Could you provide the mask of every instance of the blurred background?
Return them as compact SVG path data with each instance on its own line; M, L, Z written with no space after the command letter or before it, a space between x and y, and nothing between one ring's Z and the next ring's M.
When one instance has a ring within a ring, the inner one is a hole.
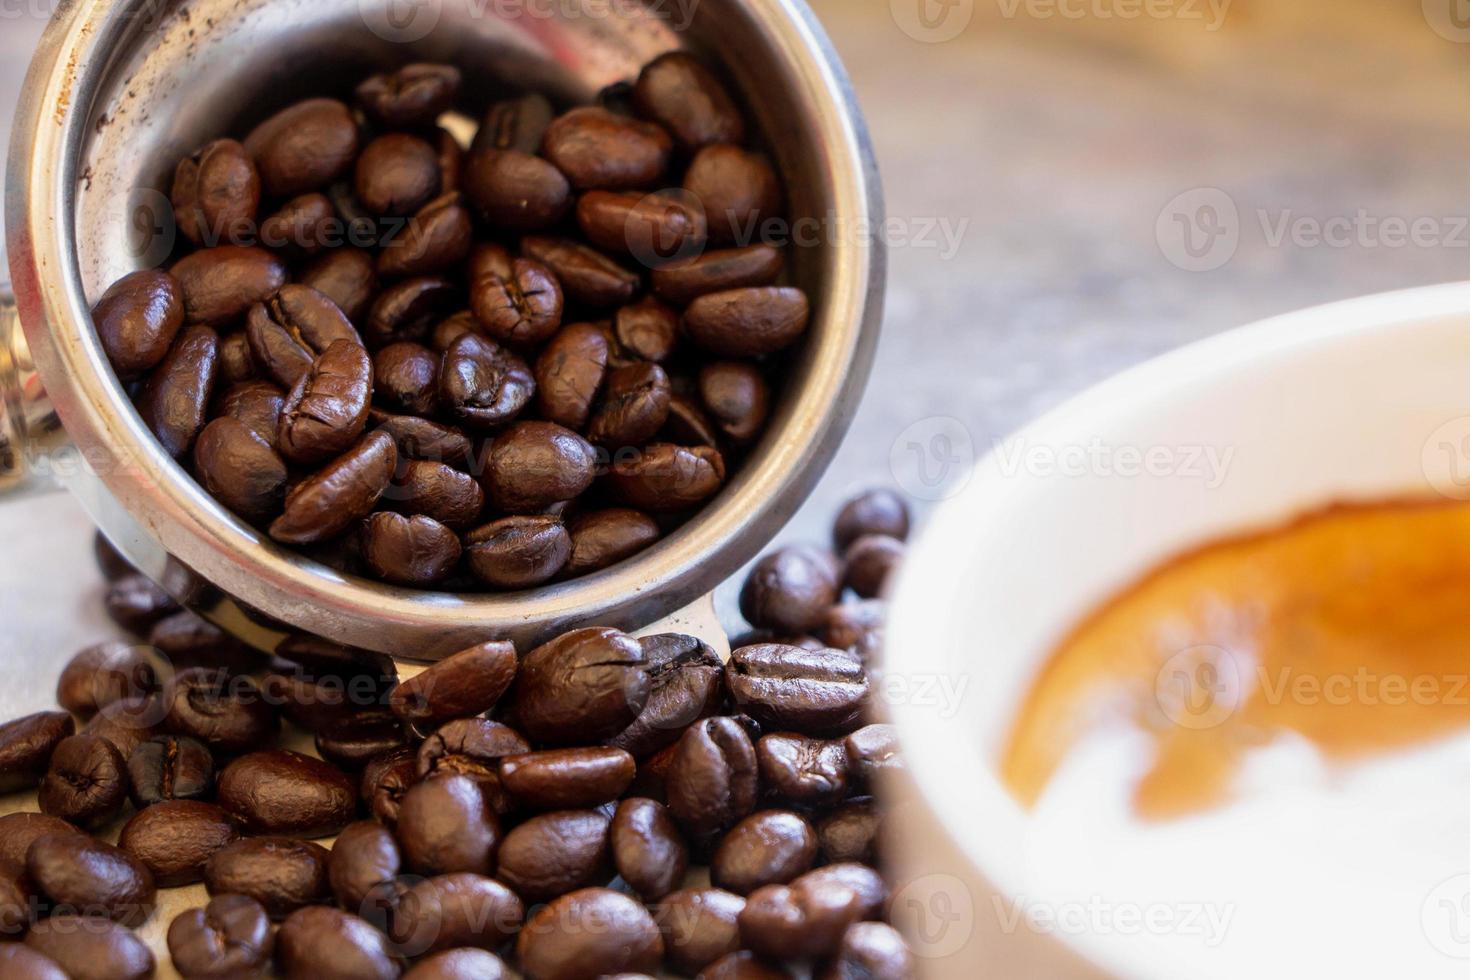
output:
M897 484L921 511L963 485L966 463L1032 417L1121 368L1194 339L1273 313L1369 292L1465 278L1470 272L1470 196L1465 167L1470 131L1470 18L1461 0L818 0L812 4L846 62L871 126L888 194L891 264L887 324L874 375L857 422L820 488L782 536L788 540L825 538L828 519L844 496L866 485ZM10 107L53 0L0 0L0 133L8 134ZM78 642L90 635L74 585L31 574L26 562L7 562L0 574L4 606L78 609ZM38 520L76 522L80 513L66 498L0 506L0 541ZM53 624L45 642L62 643ZM730 613L733 585L721 604Z

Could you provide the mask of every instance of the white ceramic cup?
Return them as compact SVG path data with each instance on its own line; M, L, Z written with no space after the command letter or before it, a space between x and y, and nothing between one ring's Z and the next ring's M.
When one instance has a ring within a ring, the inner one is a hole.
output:
M961 492L940 507L912 546L893 593L885 656L885 696L905 749L909 775L898 780L894 841L900 880L893 913L915 933L925 975L946 978L1200 978L1463 976L1470 967L1470 798L1470 753L1463 744L1389 765L1343 786L1308 768L1302 793L1129 836L1118 832L1106 800L1090 815L1084 799L1062 825L1045 827L1016 804L998 778L998 760L1021 699L1059 638L1090 610L1167 557L1234 532L1270 526L1328 503L1436 493L1470 499L1470 285L1459 284L1374 296L1282 316L1197 343L1122 374L1056 410L993 449Z

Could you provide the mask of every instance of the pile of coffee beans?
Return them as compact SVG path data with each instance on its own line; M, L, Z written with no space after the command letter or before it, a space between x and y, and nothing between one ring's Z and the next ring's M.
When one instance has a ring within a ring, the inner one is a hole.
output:
M520 590L606 568L649 547L714 497L763 431L792 349L806 333L811 309L802 290L781 285L785 256L759 229L781 216L784 191L767 157L750 148L749 127L719 79L699 60L674 52L649 63L636 81L612 86L593 104L561 112L534 92L490 105L468 151L440 123L466 106L458 68L419 63L364 80L349 103L325 96L290 105L238 140L218 138L178 164L171 196L181 246L168 268L133 272L111 287L92 310L101 343L149 429L211 495L247 522L341 570L404 586L455 591Z
M873 795L881 775L902 765L890 727L873 721L876 677L869 665L882 623L876 594L903 547L908 511L894 494L873 491L848 503L834 527L834 551L787 547L760 560L745 585L741 604L755 629L724 664L701 639L672 633L638 639L609 628L576 629L522 655L510 643L486 641L403 679L390 661L305 636L288 640L264 667L140 576L98 538L109 613L152 645L112 641L79 652L60 675L60 707L0 726L0 793L38 789L39 811L0 816L0 940L0 977L126 980L153 975L154 955L132 930L153 917L158 890L203 882L211 899L166 924L172 964L184 978L495 980L516 970L529 980L571 980L670 973L713 980L815 977L819 980L906 980L916 969L906 942L885 920L889 887L880 871L883 809ZM288 750L309 735L316 752Z

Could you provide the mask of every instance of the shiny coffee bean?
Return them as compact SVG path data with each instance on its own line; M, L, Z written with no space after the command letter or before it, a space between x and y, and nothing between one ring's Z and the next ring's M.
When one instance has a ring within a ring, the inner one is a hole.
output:
M763 556L752 569L740 593L741 614L754 626L789 634L801 634L817 629L824 623L828 610L838 599L840 588L840 571L836 561L830 554L814 547L799 545L780 549Z
M362 345L349 340L337 340L317 357L306 373L298 380L288 396L281 418L279 440L282 455L297 465L314 465L341 455L354 444L366 426L373 388L373 370L371 360Z
M65 832L40 837L31 844L26 857L26 876L50 902L54 909L106 918L131 927L144 922L152 912L156 891L155 879L146 864L129 851L80 834Z
M281 926L276 938L276 959L285 976L292 979L340 977L355 980L395 980L402 974L402 966L391 949L386 936L362 919L333 908L315 906L300 909L292 913Z
M814 735L841 734L854 730L866 705L870 686L861 664L836 650L814 651L781 644L766 644L736 649L726 667L726 682L737 704L765 727Z
M357 797L355 787L345 773L322 761L291 751L267 750L243 756L224 768L217 779L218 802L253 833L299 836L309 838L331 836L347 824L354 815Z
M291 544L309 544L333 538L370 513L388 487L394 473L397 459L395 444L391 436L379 430L365 435L355 446L297 485L287 493L284 514L270 525L270 535L276 540Z
M496 876L528 903L546 901L583 887L607 883L613 876L609 839L610 817L600 810L563 810L536 815L508 832L499 850Z
M622 972L653 974L658 971L664 952L662 937L648 912L635 899L605 888L586 888L557 898L531 917L518 937L516 947L518 961L528 980L586 980Z
M247 651L240 642L213 624L192 612L184 610L157 621L149 632L147 641L165 661L172 664L176 670L194 666L222 667L241 672L254 669L258 664L258 659L253 652Z
M174 966L186 980L210 980L252 975L268 967L274 943L265 909L256 901L245 896L224 894L211 899L205 907L186 910L174 918L167 931L167 944Z
M621 749L599 747L548 750L509 756L501 758L498 771L501 784L516 802L527 808L539 810L570 809L595 806L617 800L632 782L636 766L632 756Z
M604 333L594 324L580 323L566 326L553 337L539 355L535 367L537 407L544 418L578 432L586 426L595 399L606 377L609 358L608 342Z
M472 245L473 229L470 213L463 205L461 195L446 188L446 193L424 205L385 245L378 259L377 272L386 277L427 276L447 271L466 257Z
M60 818L85 829L98 829L117 816L125 802L128 782L123 757L111 741L94 734L83 733L66 737L57 744L51 754L49 768L40 781L38 804L43 813Z
M350 174L328 186L326 193L344 224L344 239L353 247L361 249L375 249L382 244L389 230L384 227L390 222L382 221L359 201L355 192L355 183Z
M265 522L277 515L283 507L288 476L287 465L269 441L258 434L246 423L229 416L221 416L205 426L196 441L193 452L195 474L206 491L243 519L252 523Z
M402 726L392 714L384 709L373 709L338 721L315 733L315 747L323 760L338 768L351 773L359 772L373 759L407 744L408 740Z
M428 587L442 581L452 574L460 559L462 551L460 542L454 531L430 517L380 512L370 516L363 525L362 536L363 556L373 573L387 582L411 587Z
M596 453L588 442L576 433L554 423L534 421L516 423L503 431L491 444L483 479L489 501L499 510L515 514L534 514L560 502L574 499L589 488L595 476Z
M469 718L487 712L496 705L514 681L518 667L518 658L513 644L501 641L489 641L466 649L442 660L413 677L402 681L390 694L390 707L402 721L424 727L438 725L457 718Z
M150 376L138 396L136 406L141 418L166 452L177 460L188 452L205 421L207 408L212 395L218 368L218 335L207 326L195 324L184 329L179 335L172 349Z
M446 463L459 469L468 469L473 453L473 446L470 439L458 429L425 419L400 415L375 415L376 427L394 439L400 458L425 460Z
M719 889L707 888L680 890L661 899L653 913L664 940L667 966L680 973L691 977L717 960L738 950L740 945L737 918L746 903L742 897Z
M368 820L349 824L333 844L328 865L328 876L333 895L345 910L375 921L381 917L386 925L386 917L398 900L395 881L401 872L402 857L392 833L379 822Z
M843 805L823 815L816 826L820 852L824 861L830 863L855 862L871 864L877 859L882 828L882 814L872 801L855 801Z
M403 980L507 980L511 975L509 968L498 956L483 949L469 948L460 948L437 953L417 962L403 976Z
M251 380L230 387L217 402L215 416L237 419L274 449L278 446L280 416L284 408L287 393L271 382L263 380Z
M405 747L382 755L369 762L364 768L360 789L360 796L373 816L387 826L395 826L398 819L400 802L407 790L418 781L415 749Z
M485 116L474 141L472 150L513 150L528 154L537 153L541 148L546 130L555 116L555 110L547 98L539 93L529 93L520 97L503 100L492 105Z
M895 727L887 724L874 724L858 729L847 736L843 742L847 757L849 769L860 784L873 787L888 774L897 773L903 769L903 763Z
M399 948L414 956L461 947L476 947L492 950L502 947L519 931L525 916L525 906L521 898L499 881L474 873L454 873L429 878L406 889L393 915L388 934Z
M461 71L450 64L415 63L406 65L394 72L373 75L358 86L355 91L357 101L375 122L387 129L411 129L429 125L452 106L461 86Z
M918 975L915 959L901 935L892 926L877 922L860 922L848 928L834 957L818 967L814 974L815 980L911 980Z
M762 736L756 747L763 787L784 801L805 806L820 806L838 802L847 795L849 784L847 755L842 742L811 738L798 734L776 733Z
M393 508L404 514L427 516L454 530L462 530L474 524L484 507L484 491L473 477L444 463L417 460L400 463L400 471L387 495Z
M646 704L652 683L644 669L646 659L637 641L618 631L602 627L572 631L532 651L524 658L515 690L516 718L522 731L534 742L547 745L562 745L597 741L623 730L636 718Z
M0 725L0 793L11 793L37 786L48 770L53 753L62 741L73 735L75 728L74 720L65 712L39 712Z
M834 605L829 611L819 633L828 646L841 650L851 651L864 661L881 646L884 625L887 613L886 604L880 600L864 600Z
M34 949L16 942L0 943L0 974L12 980L69 980L66 974L55 961Z
M779 182L770 164L763 156L730 144L712 144L701 149L694 157L685 175L683 188L700 201L707 216L711 241L723 244L750 241L752 233L761 227L763 223L778 215L781 207L781 195Z
M703 295L741 288L770 286L778 279L784 265L782 251L768 244L754 244L739 248L706 252L686 262L669 264L656 268L651 275L652 290L659 298L675 306L684 307Z
M696 399L682 395L676 391L671 398L669 417L660 438L678 445L706 447L712 449L717 448L720 440L718 431Z
M755 438L764 428L770 409L770 389L761 372L755 366L739 362L725 361L706 365L701 368L698 379L700 397L711 417L730 440L736 443L746 443Z
M653 61L641 71L634 93L634 103L641 114L658 122L669 131L685 150L694 150L714 142L741 143L745 137L744 120L734 102L713 72L699 60L683 52L671 52Z
M686 447L654 442L630 459L614 460L608 479L614 492L630 507L654 513L666 513L692 508L715 494L723 484L726 472L724 458L718 451L707 446Z
M678 742L684 731L698 720L713 715L724 700L723 665L711 647L695 637L679 634L656 634L638 640L645 655L645 671L650 679L650 692L644 707L632 724L608 740L608 744L628 751L640 760Z
M274 736L280 725L275 712L252 679L221 670L201 667L185 669L174 676L165 693L166 714L165 723L171 733L195 738L216 750L227 753L246 752L264 743Z
M304 906L329 901L331 897L327 872L329 854L325 848L312 842L278 837L247 837L232 843L215 852L206 865L204 881L211 896L237 894L246 896L260 903L272 919L279 919Z
M723 716L695 722L681 737L670 763L667 778L667 795L670 811L679 823L693 834L709 834L731 827L755 809L758 788L758 766L750 737L737 721Z
M448 773L433 776L411 787L402 797L398 812L397 835L406 867L417 874L432 875L464 871L486 875L493 866L502 835L499 822L478 782L468 776Z
M567 176L577 190L624 190L652 186L665 174L673 147L670 135L658 125L618 115L598 107L579 107L557 118L547 129L542 150L546 158Z
M40 838L48 835L65 833L82 834L75 826L60 818L36 812L16 811L0 817L0 877L14 879L24 876L27 855L31 844Z
M569 304L593 310L606 309L629 302L642 284L639 276L596 250L573 240L540 236L528 236L521 241L522 254L548 267L560 285Z
M735 358L754 358L773 354L794 344L806 331L810 318L810 307L804 291L788 287L760 287L736 289L702 295L691 303L685 313L684 324L689 337L698 345L719 356Z
M647 361L662 362L668 359L673 352L678 339L679 317L676 312L651 296L638 302L620 307L614 321L614 331L619 343L627 353Z
M655 363L641 363L615 369L608 375L602 399L593 411L588 424L587 437L592 443L613 449L644 444L656 436L667 420L671 394L668 375Z
M614 864L618 873L645 903L657 902L683 883L689 860L689 849L667 809L655 800L631 797L622 801L615 811L610 828L610 842Z
M326 295L308 287L294 284L283 287L267 300L251 307L247 320L246 333L254 361L265 374L289 392L311 369L314 361L336 342L345 341L361 346L361 339L343 311Z
M707 234L706 218L697 200L682 192L662 192L647 194L634 191L617 192L599 190L586 192L577 202L576 215L579 226L592 245L616 255L626 255L652 267L668 261L688 259L703 247Z
M444 354L439 383L440 397L447 410L461 421L475 428L495 428L515 418L525 407L534 393L535 381L528 366L519 357L488 339L474 334L466 334L455 341Z
M408 217L440 193L441 176L436 148L423 139L404 133L388 133L375 139L364 148L356 163L354 189L358 200L373 214L388 217Z
M375 262L371 254L362 249L349 247L327 251L300 275L300 283L321 293L333 302L353 324L357 324L363 321L378 290L378 281Z
M566 527L571 540L571 553L564 570L566 576L575 577L612 566L644 550L659 540L661 531L656 521L639 511L623 508L614 508L577 515Z
M219 354L220 361L217 388L223 388L227 390L232 386L255 379L256 369L249 347L248 338L244 333L236 332L221 339Z
M67 913L54 915L35 924L25 939L26 946L54 962L70 980L145 980L153 975L156 965L153 955L145 943L127 927L102 917Z
M520 258L513 260L509 269L488 269L475 274L470 286L471 308L487 333L497 341L515 346L537 345L546 341L560 326L564 300L560 286L550 269L534 259Z
M358 153L359 137L356 123L349 108L338 100L317 98L300 102L281 111L264 121L247 136L244 145L256 162L265 196L278 199L324 188L348 170Z
M828 865L799 877L790 885L769 885L752 893L738 919L743 944L758 954L779 959L821 959L836 953L848 927L879 914L885 895L883 883L875 871L858 864Z
M196 246L214 245L224 241L235 241L249 233L255 218L261 195L259 175L250 156L239 142L228 138L210 142L190 157L181 161L176 169L171 191L171 202L178 230Z
M546 516L512 516L492 522L467 534L464 539L465 560L470 572L481 582L494 588L512 590L528 588L549 581L564 568L571 554L571 539L559 518Z
M833 545L840 552L845 552L857 539L866 535L885 535L902 541L906 539L910 528L910 518L907 504L901 496L892 490L874 488L847 501L837 515L833 529Z
M457 719L440 726L419 747L417 757L417 773L422 778L446 774L462 774L478 782L489 806L498 814L509 813L514 804L500 785L499 762L505 756L523 754L531 749L521 734L505 725L481 717Z
M462 177L467 198L490 226L512 232L536 232L554 227L568 211L572 198L571 188L565 176L552 164L528 153L512 149L482 149L470 152Z
M168 273L158 270L142 270L128 275L109 287L92 311L92 317L104 350L118 375L125 380L136 378L157 366L169 351L185 319L184 295L179 284Z
M203 799L212 794L214 785L214 761L207 747L194 738L168 735L149 739L133 750L127 760L130 800L140 809L166 801Z
M0 942L20 939L37 915L40 896L35 895L36 888L22 873L13 877L0 875ZM0 975L6 975L3 970L4 960L0 958Z
M340 240L339 221L332 201L322 193L311 193L292 198L262 222L260 229L260 243L292 259L301 259L317 255L330 246L338 244Z
M262 248L221 245L188 254L172 267L171 272L182 292L188 323L220 328L239 323L254 304L264 302L287 282L287 269L280 258Z
M166 800L139 810L124 826L119 837L119 846L145 866L160 887L170 888L202 881L207 862L217 851L240 838L239 831L233 819L219 807L195 800Z
M711 862L711 882L717 887L746 896L762 886L788 883L811 868L818 854L817 836L811 824L799 814L785 810L768 810L751 815L740 822L722 839Z
M146 634L153 624L163 617L177 612L179 608L176 601L148 578L140 574L128 574L111 583L104 597L104 605L109 616L122 627L134 633Z
M855 540L844 553L844 584L862 598L874 598L881 594L889 576L903 558L905 547L898 539L884 535L865 535Z
M423 339L436 322L450 314L463 303L463 291L454 282L441 276L416 276L388 286L375 300L369 311L364 332L365 339L376 349L394 342Z

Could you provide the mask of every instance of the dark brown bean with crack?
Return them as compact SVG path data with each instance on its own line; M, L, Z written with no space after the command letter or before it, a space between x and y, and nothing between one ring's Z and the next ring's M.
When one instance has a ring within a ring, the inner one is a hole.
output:
M724 700L723 665L713 649L696 637L680 634L655 634L638 640L645 655L645 669L651 684L649 696L637 719L620 733L607 740L609 745L625 749L639 759L645 759L678 742L684 731L698 720L713 715Z
M514 937L524 921L525 906L521 898L500 882L482 875L463 872L432 877L407 888L392 918L389 934L399 948L413 956L460 947L477 947L489 950L498 949Z
M711 862L711 882L717 887L745 896L765 885L788 883L811 868L818 854L817 836L811 824L799 814L784 810L766 810L747 817L728 832L721 841Z
M380 512L370 516L364 524L362 532L363 557L374 574L390 583L407 586L427 587L440 582L452 574L461 557L462 547L454 531L432 518L420 515L408 516L396 513Z
M648 64L641 72L634 93L634 102L641 114L660 123L670 132L684 149L691 151L715 142L742 143L745 137L744 119L723 85L710 69L695 57L682 52L670 52Z
M515 689L516 718L521 730L534 742L549 745L584 744L600 740L625 729L645 707L651 686L643 650L635 639L610 628L588 628L569 632L525 655Z
M527 258L513 259L509 269L483 269L475 276L470 285L471 308L488 334L497 341L518 346L537 345L546 341L560 326L564 300L561 288L551 270L541 263Z
M239 838L240 834L234 821L225 811L211 804L194 800L166 800L140 810L123 826L118 845L146 867L160 887L170 888L201 881L208 861L216 852Z
M824 624L828 611L836 602L840 593L840 567L831 554L815 547L797 544L763 555L748 575L740 594L740 612L751 625L787 634L802 634L816 630Z
M776 729L816 735L843 734L854 729L867 703L870 687L862 665L838 650L814 651L782 644L763 644L735 650L726 668L726 682L737 704L763 725Z
M658 364L645 362L615 369L608 376L602 399L593 411L588 424L587 437L592 443L613 449L641 445L652 439L662 428L668 416L671 392L668 376Z
M555 811L531 817L509 832L500 846L496 876L528 903L546 901L590 885L604 884L613 877L609 839L610 818L603 811L579 809Z
M218 401L214 414L216 418L221 417L233 418L241 422L275 450L278 442L280 416L285 407L286 393L270 381L250 380L231 386Z
M700 296L691 303L685 313L684 324L689 337L698 345L721 357L752 358L773 354L794 344L806 331L810 318L810 307L805 292L789 287L758 287L727 290Z
M494 588L511 590L529 588L551 580L565 567L571 554L572 544L568 533L559 517L528 515L503 518L472 531L464 537L465 562L471 573L480 581Z
M301 907L329 901L331 897L328 876L329 851L316 843L279 837L247 837L229 844L215 853L206 865L204 880L210 895L238 894L246 896L260 903L272 919L280 919Z
M693 976L713 962L740 949L737 918L745 903L743 897L714 888L680 890L664 897L653 911L664 940L667 965L678 973Z
M156 891L154 876L144 862L128 851L81 834L61 833L39 837L28 849L26 861L26 876L56 908L104 917L128 926L135 926L145 921L152 912Z
M185 315L184 296L178 282L167 273L159 270L140 270L124 277L109 287L92 310L92 317L105 353L119 376L125 380L133 379L156 367L167 354L184 322Z
M471 151L462 177L466 196L484 219L493 227L512 232L534 232L554 227L567 212L571 204L572 192L566 177L552 164L529 153L511 149L480 149Z
M293 260L297 260L317 255L330 246L338 245L340 237L337 215L330 199L322 193L311 193L292 198L262 222L260 228L260 243Z
M279 257L261 248L221 245L192 253L179 260L170 271L181 289L188 322L215 327L228 327L240 321L253 305L265 301L287 282L287 269Z
M300 275L300 283L321 293L333 302L351 322L358 323L362 321L378 291L378 283L374 260L371 254L360 248L349 247L330 250L320 257Z
M681 736L667 772L667 794L670 811L683 827L696 834L714 833L732 826L755 808L758 788L758 765L750 737L737 721L725 716L698 721Z
M478 151L483 149L513 150L532 155L540 150L546 130L555 116L555 109L544 95L533 92L522 96L494 103L487 112L476 135L472 149Z
M26 946L54 962L70 980L145 980L153 975L156 965L153 955L145 943L126 926L101 917L69 914L55 915L36 923L25 938Z
M645 903L656 903L682 884L689 862L689 848L664 805L654 800L643 798L629 798L619 803L610 826L610 840L615 868L620 875Z
M532 421L517 423L507 428L491 445L483 479L489 501L499 510L513 514L535 514L554 504L575 499L589 488L595 476L596 454L591 445L576 433L554 423Z
M659 540L661 531L656 521L639 511L623 508L614 508L577 515L566 527L571 539L571 553L564 570L567 576L576 577L614 565L646 549Z
M706 252L688 262L668 264L655 269L650 276L653 292L666 302L681 307L686 306L702 295L739 288L770 286L778 279L784 265L783 253L774 246L762 243L731 249Z
M843 743L787 733L776 733L763 736L757 743L757 753L763 786L783 800L805 806L819 806L838 802L847 795L849 785L847 755Z
M602 386L608 368L609 350L606 334L594 324L580 323L565 326L553 337L539 355L535 367L535 377L538 411L547 419L577 432L586 426L595 399Z
M371 359L361 344L348 340L337 340L317 357L310 368L298 381L288 396L281 418L279 440L282 455L298 465L314 465L340 455L354 444L366 426L373 387L373 371Z
M696 399L682 395L676 392L671 397L669 417L660 438L672 443L692 447L701 446L713 449L717 448L720 440L718 431Z
M273 709L252 679L220 669L197 667L178 672L172 679L165 693L166 712L165 723L172 733L194 737L221 752L234 753L249 751L270 739L278 731L279 723Z
M95 734L82 733L63 738L52 751L48 769L40 783L38 803L42 813L58 817L85 829L96 829L106 824L119 813L126 799L127 777L123 756L111 742Z
M686 260L703 247L707 234L706 218L696 199L682 192L660 192L652 194L633 192L589 191L578 200L576 211L578 224L589 241L598 248L617 255L627 255L650 267L669 261Z
M257 523L267 521L279 513L284 503L288 474L286 463L268 441L243 422L226 415L213 420L202 430L194 446L194 472L206 491L247 522Z
M637 292L641 284L641 277L600 252L574 240L539 236L528 236L521 241L521 250L524 255L547 266L560 284L569 303L594 310L606 309L628 302Z
M476 428L491 429L511 421L524 409L534 394L535 381L528 367L521 358L487 338L474 334L467 334L458 338L444 354L440 377L440 396L447 410L463 422Z
M338 768L351 773L359 772L373 759L406 745L408 738L402 726L390 712L382 707L360 711L330 724L315 733L314 742L318 753L323 760Z
M374 349L397 341L422 339L437 321L450 314L463 303L463 290L450 280L441 276L417 276L389 285L375 299L368 313L364 337Z
M561 896L533 915L517 938L517 959L528 980L591 980L596 977L627 973L652 975L658 971L664 952L662 938L649 913L634 899L606 888L587 888Z
M273 946L269 919L260 903L246 896L225 894L211 899L205 907L186 910L174 918L167 931L167 944L174 966L186 980L249 976L268 967Z
M546 158L565 174L577 190L607 189L623 190L647 187L655 183L665 174L673 147L673 139L658 125L618 115L598 107L578 107L555 119L547 129L542 149Z
M423 876L458 872L489 873L494 864L501 837L500 823L479 783L470 777L454 773L433 776L409 788L400 801L396 832L406 868Z
M779 214L781 206L781 191L775 172L763 156L729 144L712 144L701 149L694 157L685 175L683 187L702 203L707 218L710 241L723 244L749 240L751 232Z
M357 86L355 93L358 102L372 119L388 129L411 129L430 124L452 106L461 86L461 71L452 65L432 63L412 63L392 72L373 75Z
M35 787L47 773L52 755L60 743L74 733L75 723L67 712L39 712L0 725L0 793L10 793Z
M437 406L437 388L441 356L421 345L413 342L398 342L383 348L373 356L374 396L377 402L393 412L422 416L432 414Z
M354 980L395 980L402 974L402 967L386 937L366 921L333 908L307 907L292 913L281 926L276 938L276 959L285 976L292 979L339 977Z
M355 786L346 774L321 760L287 750L266 750L243 756L224 768L217 779L217 799L220 804L253 833L297 836L311 838L330 836L346 825L354 815L357 797Z
M665 443L652 443L630 458L614 460L608 478L613 490L623 502L637 509L654 513L665 513L689 509L705 501L722 487L726 474L724 458L718 450L708 446L683 447Z
M137 398L137 410L164 450L176 459L187 453L204 424L218 369L218 335L206 325L192 325L182 330L169 353L153 372Z
M418 780L415 748L405 747L385 754L370 761L364 768L359 794L374 818L390 827L396 826L402 797Z
M378 274L387 277L423 276L441 273L463 260L468 254L472 243L473 229L470 214L462 204L460 195L455 192L446 194L427 203L385 244L377 263Z
M399 683L390 694L390 705L395 714L406 722L421 726L436 725L458 718L467 718L487 712L497 704L514 681L519 664L514 645L501 641L487 641L459 652L436 663L415 676Z
M653 297L647 297L639 302L619 308L614 321L614 332L621 347L630 354L647 361L662 362L672 356L678 337L679 317L676 312Z
M246 335L255 362L265 374L289 391L310 370L314 361L335 342L348 341L361 346L361 339L343 311L326 295L307 286L292 284L282 288L266 301L252 306L247 320Z
M698 384L701 400L718 426L733 443L748 443L762 432L769 414L771 393L762 371L746 362L722 361L704 365L699 372Z
M176 800L197 800L211 795L214 784L214 761L206 746L195 738L167 735L149 739L133 750L127 759L130 798L139 809L161 802Z
M572 809L595 806L617 800L632 782L636 767L633 757L623 750L605 747L556 749L506 756L499 761L499 776L502 787L521 805L536 810Z
M357 125L349 108L338 100L318 98L306 100L284 109L258 125L246 138L244 145L257 164L265 196L280 199L323 188L347 171L358 152L359 140Z
M530 746L520 734L506 725L480 717L454 719L440 726L419 746L416 763L418 776L425 778L445 774L461 774L477 780L489 806L498 814L509 813L513 808L513 802L502 788L499 776L499 762L503 757L529 752Z
M355 446L288 492L284 514L270 525L270 535L277 540L291 544L307 544L332 539L370 513L388 487L394 474L397 458L394 440L386 433L373 431L364 436Z
M376 820L354 822L345 827L331 848L328 869L328 878L334 896L345 910L372 920L386 919L397 899L396 879L401 872L402 858L396 841L390 831Z
M454 530L461 530L473 524L479 517L484 505L484 492L475 478L444 463L418 460L411 460L401 464L399 474L385 496L385 501L402 514L427 516Z
M194 154L181 161L176 169L170 196L178 230L197 247L235 241L251 232L261 195L260 179L254 164L242 144L232 139L220 139L207 144Z

